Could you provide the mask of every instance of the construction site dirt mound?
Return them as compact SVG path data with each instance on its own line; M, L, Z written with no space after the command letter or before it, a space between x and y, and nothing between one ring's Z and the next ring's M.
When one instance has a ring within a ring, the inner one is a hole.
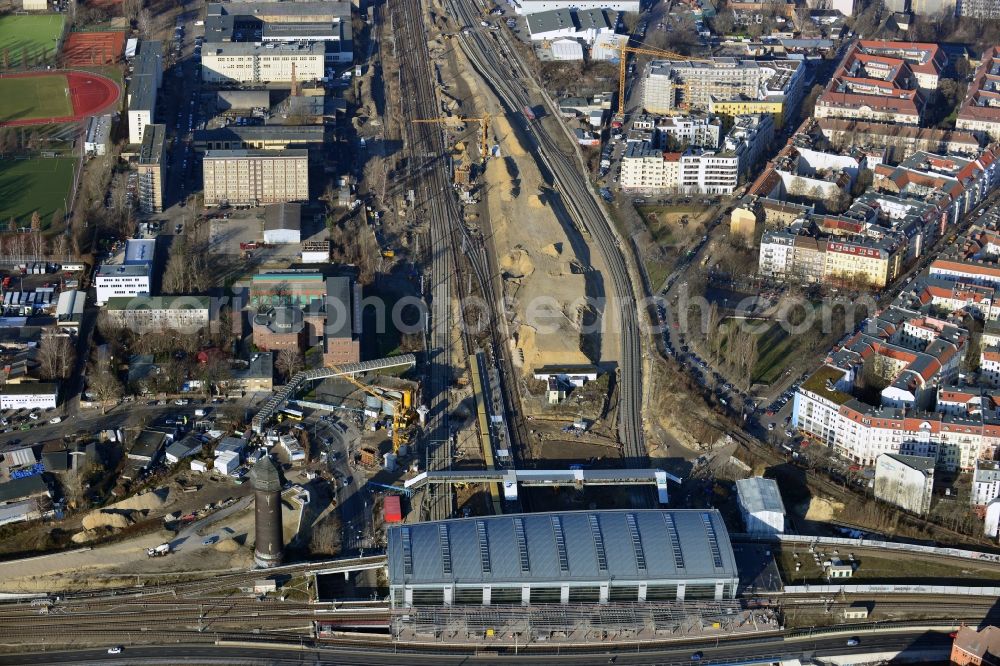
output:
M553 258L557 258L561 256L563 251L563 243L557 242L548 245L542 248L541 252L546 255Z
M234 552L238 550L239 546L235 540L231 539L226 539L219 542L214 546L217 551L221 552L230 553Z
M805 520L821 522L827 522L836 518L844 509L845 505L841 502L818 496L814 496L809 500L808 507L805 513Z
M112 509L132 510L141 511L151 511L159 509L166 505L170 497L170 489L167 487L162 487L145 493L131 497L111 505L105 508Z
M120 510L108 508L94 511L83 518L82 523L85 530L91 531L101 528L123 529L135 523L135 519L131 510Z
M522 248L516 248L501 258L500 263L501 269L512 278L518 278L530 276L534 271L534 265L528 252Z

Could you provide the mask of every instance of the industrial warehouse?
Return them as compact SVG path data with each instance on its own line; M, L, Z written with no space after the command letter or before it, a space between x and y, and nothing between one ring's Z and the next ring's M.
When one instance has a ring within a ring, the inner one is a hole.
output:
M732 548L720 513L714 510L609 510L508 515L437 521L391 527L386 530L390 600L393 607L464 605L590 603L734 599L739 577Z

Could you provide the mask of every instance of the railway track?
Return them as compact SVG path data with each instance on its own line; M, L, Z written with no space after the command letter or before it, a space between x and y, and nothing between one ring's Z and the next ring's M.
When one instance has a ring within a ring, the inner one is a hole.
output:
M646 453L642 423L642 347L636 296L621 243L610 220L595 198L595 194L580 169L575 154L566 154L544 130L522 114L522 108L534 106L525 83L534 81L516 53L492 32L479 29L478 8L468 0L449 0L453 15L468 28L460 33L459 42L473 66L492 89L507 112L508 118L527 141L530 152L535 153L543 176L552 182L561 195L561 200L578 225L595 241L608 268L612 290L611 306L616 308L617 321L610 323L618 326L621 346L618 379L619 396L618 431L626 466L641 467L646 466Z

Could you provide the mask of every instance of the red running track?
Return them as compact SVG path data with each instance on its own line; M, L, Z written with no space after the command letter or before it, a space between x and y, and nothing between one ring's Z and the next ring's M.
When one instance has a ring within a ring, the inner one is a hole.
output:
M22 78L56 76L65 77L69 88L73 112L72 116L27 119L2 122L0 126L20 126L74 122L108 111L118 102L121 92L118 84L106 77L88 72L72 71L50 71L46 72L2 75L0 78Z

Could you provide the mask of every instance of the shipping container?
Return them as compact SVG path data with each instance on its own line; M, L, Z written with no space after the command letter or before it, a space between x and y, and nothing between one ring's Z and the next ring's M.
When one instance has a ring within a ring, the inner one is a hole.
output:
M401 500L398 495L386 495L383 504L384 521L386 524L402 522Z

